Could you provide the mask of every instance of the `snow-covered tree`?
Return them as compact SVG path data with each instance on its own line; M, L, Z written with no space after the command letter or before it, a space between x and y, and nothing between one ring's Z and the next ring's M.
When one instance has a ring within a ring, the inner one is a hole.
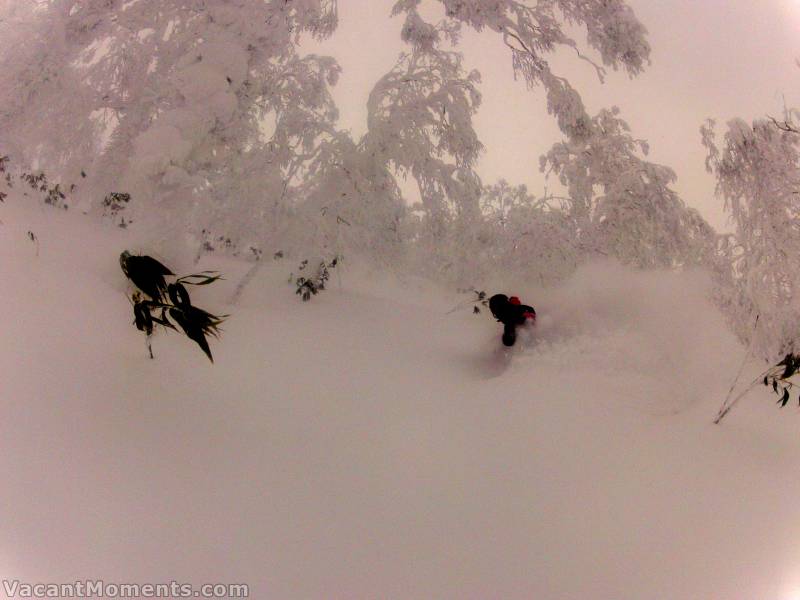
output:
M64 57L74 50L65 35L63 18L48 19L49 2L10 2L0 5L0 156L7 156L6 185L23 178L25 187L40 193L32 195L49 204L65 208L75 204L73 190L85 182L80 166L84 161L74 157L95 156L99 150L98 141L102 134L99 120L94 118L88 91L82 84L75 71L65 64ZM68 179L63 176L68 172L72 175Z
M555 174L568 191L567 211L576 228L576 242L582 254L612 256L623 262L643 267L668 267L702 263L713 249L716 234L694 209L688 208L670 186L676 179L675 173L669 168L645 160L649 150L646 142L632 137L627 123L619 117L619 109L602 110L586 124L585 135L555 144L541 160L541 170Z
M498 34L511 51L514 70L531 87L542 85L546 92L549 112L555 116L562 131L569 137L580 138L587 133L589 118L579 94L566 79L553 71L545 57L560 48L572 49L580 59L592 65L601 81L606 73L605 68L623 69L633 76L638 75L649 61L650 47L646 40L646 30L624 0L549 0L545 2L532 2L521 0L438 0L443 6L448 19L465 24L478 31L489 30ZM588 45L599 53L601 64L582 53L577 43L567 31L575 26L586 29ZM415 9L422 0L397 0L395 11Z
M402 178L413 177L419 196L417 229L414 240L429 260L440 254L449 237L465 231L469 222L478 217L481 184L474 167L482 146L473 127L472 119L480 104L481 97L477 88L480 78L476 71L466 72L463 67L461 54L445 47L458 41L459 28L457 23L444 21L434 25L424 21L414 6L402 8L396 5L393 14L407 13L401 37L411 48L402 54L394 68L377 82L369 97L368 108L368 131L362 142L364 152L379 159Z
M301 188L302 199L296 211L291 234L286 238L291 250L319 255L323 259L354 253L363 257L368 257L383 265L396 262L400 257L404 240L403 223L406 208L400 189L384 157L370 151L365 139L356 143L345 132L339 132L329 141L325 142L317 158L310 164L307 183Z
M479 239L483 243L476 253L483 259L487 277L493 272L503 272L512 277L545 285L554 283L570 275L577 266L580 257L576 243L577 235L575 224L568 211L564 209L564 200L551 197L535 198L524 185L511 186L503 179L494 184L486 187L480 203L485 217Z
M63 180L76 181L81 170L89 175L85 191L97 205L107 192L125 188L141 206L159 205L159 221L188 222L196 231L214 221L217 227L228 227L232 218L239 227L275 218L325 135L329 135L338 115L327 88L336 82L340 67L331 58L297 53L296 44L302 35L329 36L336 27L336 0L166 0L156 4L142 0L51 0L23 14L11 14L22 30L2 43L3 67L0 71L0 127L4 132L3 144L23 162L37 165Z
M740 338L746 343L751 343L755 354L771 362L800 350L800 273L796 266L800 260L800 134L789 120L782 124L772 120L758 119L749 124L741 119L734 119L729 122L720 147L717 142L713 121L708 121L700 132L708 152L706 166L717 178L717 189L735 226L734 234L724 237L716 267L718 300ZM753 328L757 316L759 325ZM797 113L789 113L789 119Z
M569 168L560 164L574 150L580 153L593 143L598 151L616 151L627 156L629 171L591 174L588 195L575 180L571 186L577 194L566 213L546 202L535 202L529 198L513 212L512 227L498 227L473 216L461 227L456 259L470 263L474 269L490 245L503 252L489 252L493 261L505 253L505 266L528 261L539 280L551 280L557 264L570 271L587 250L613 254L629 262L645 265L684 263L697 258L687 256L703 245L710 230L698 214L686 208L667 186L675 178L671 170L640 160L632 161L634 140L618 135L614 143L603 141L601 118L616 118L610 111L594 119L588 116L579 94L566 79L553 71L546 57L560 48L568 48L593 67L602 81L608 68L623 69L635 77L649 60L650 48L645 38L646 30L623 0L528 2L513 0L440 0L446 19L435 29L425 24L417 13L421 0L397 0L394 13L407 13L406 36L416 36L418 47L436 47L437 31L458 33L457 25L496 32L510 49L514 71L531 87L542 86L547 94L548 107L567 138L560 150L567 155L556 158L555 149L547 159L549 167L570 180ZM588 46L600 54L598 61L584 54L568 31L578 26L586 29ZM515 196L500 188L487 190L483 206ZM595 185L606 187L604 201L598 203L591 188ZM638 246L623 240L628 233L640 236ZM580 209L588 201L592 211ZM619 120L613 124L619 128L625 124ZM662 249L657 246L665 242L670 246ZM615 142L627 147L613 148Z
M447 46L457 42L458 23L427 24L413 7L407 11L401 37L409 46L391 70L378 81L371 92L367 106L367 132L357 142L341 131L324 144L324 150L309 164L308 181L302 188L294 230L299 232L290 238L303 240L303 245L321 247L323 258L353 250L384 263L397 261L406 249L419 267L435 272L450 266L463 267L463 263L453 258L451 251L469 235L469 223L480 219L479 203L481 183L473 167L482 148L471 121L480 103L478 72L467 73L462 66L462 56ZM409 208L411 201L402 195L401 179L414 181L419 201Z
M233 245L269 254L280 249L326 259L356 251L388 264L403 256L419 267L460 281L504 263L518 265L520 272L544 282L557 279L592 252L606 253L643 266L691 263L706 241L705 223L668 188L675 174L638 156L647 149L627 133L627 126L610 110L590 119L576 90L549 66L548 56L565 47L604 77L608 67L637 75L650 58L644 29L624 0L437 0L444 17L435 25L421 16L421 0L397 0L391 14L403 16L402 38L409 48L369 94L367 132L359 141L336 129L337 112L329 92L340 71L333 58L298 53L301 36L329 37L336 27L336 0L166 0L155 5L145 0L50 0L10 11L0 25L13 34L0 41L0 129L0 149L22 163L49 170L51 179L77 183L85 205L99 207L110 192L130 192L139 218L161 233L189 232L198 248ZM515 72L531 86L541 86L567 140L553 148L544 162L570 189L570 200L558 206L503 183L484 189L474 167L482 149L472 123L480 104L479 73L466 70L457 47L462 26L496 32L510 49ZM582 27L596 59L584 54L570 32ZM415 183L414 198L403 198L403 179Z

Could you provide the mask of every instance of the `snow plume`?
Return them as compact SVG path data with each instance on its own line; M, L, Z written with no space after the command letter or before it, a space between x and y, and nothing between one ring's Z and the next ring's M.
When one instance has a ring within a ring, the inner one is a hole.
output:
M601 375L613 378L619 377L621 364L630 379L650 382L649 392L635 395L642 409L667 412L682 409L702 399L708 392L705 388L709 372L723 372L730 361L728 346L706 332L710 330L717 332L724 328L723 318L710 305L711 283L709 275L701 271L671 272L666 270L636 271L610 261L590 263L579 268L575 274L561 285L541 290L522 288L520 295L535 306L539 314L533 362L543 360L552 365L569 364L577 377ZM518 286L510 290L517 294Z

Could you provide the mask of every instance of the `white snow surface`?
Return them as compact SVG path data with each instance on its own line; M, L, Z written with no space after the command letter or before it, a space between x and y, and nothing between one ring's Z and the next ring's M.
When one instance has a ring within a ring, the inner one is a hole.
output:
M719 427L711 423L744 354L707 298L707 283L702 273L635 273L608 264L585 268L563 287L545 292L524 284L507 288L535 306L540 317L532 346L515 350L507 365L499 352L500 326L485 315L473 316L468 309L446 314L463 297L414 280L369 272L346 262L334 272L329 290L303 304L285 281L295 264L278 260L262 271L235 307L225 303L248 265L206 257L198 267L174 257L158 256L179 273L220 268L227 280L191 291L196 305L230 315L220 341L212 340L213 366L190 341L171 332L155 336L151 361L133 319L117 257L122 250L153 252L135 234L101 225L84 216L41 207L15 192L0 207L0 310L3 316L0 381L0 578L63 583L86 578L120 582L249 583L252 599L524 598L529 599L786 599L800 598L800 417L796 408L778 409L763 388L746 397ZM750 365L742 379L752 378L759 365Z

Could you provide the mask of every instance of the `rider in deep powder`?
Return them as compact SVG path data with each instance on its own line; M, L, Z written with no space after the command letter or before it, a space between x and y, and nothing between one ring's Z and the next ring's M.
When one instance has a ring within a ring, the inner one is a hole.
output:
M509 297L503 294L496 294L489 299L489 308L496 319L504 325L504 329L502 337L502 341L505 346L513 346L516 340L518 327L527 323L535 324L536 314L534 308L528 305L523 305L518 297L514 296Z

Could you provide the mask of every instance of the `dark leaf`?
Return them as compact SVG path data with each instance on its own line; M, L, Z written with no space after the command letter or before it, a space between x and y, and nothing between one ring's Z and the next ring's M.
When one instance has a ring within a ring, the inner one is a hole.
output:
M169 284L167 288L168 294L174 305L181 306L190 306L190 299L187 289L179 282L173 284Z
M785 368L783 374L781 375L781 379L787 379L792 376L796 372L798 365L796 360L794 356L790 354L784 359L785 363Z
M162 308L161 316L159 317L152 316L153 322L163 326L170 329L177 331L176 327L170 322L166 315L166 308Z
M141 290L156 302L160 301L162 296L166 291L167 286L164 275L174 275L166 266L149 256L135 256L126 251L120 255L120 265L125 275Z
M218 317L195 307L189 306L184 307L173 307L169 309L169 315L181 328L187 336L198 344L203 351L208 357L211 362L213 362L213 358L205 336L209 334L217 336L217 327L225 317Z
M143 331L148 335L151 335L153 330L153 320L148 306L144 302L140 302L134 305L134 309L135 323L138 330Z
M178 283L184 283L188 285L194 285L198 286L203 285L207 285L223 278L217 271L204 271L200 273L184 276L177 280Z

